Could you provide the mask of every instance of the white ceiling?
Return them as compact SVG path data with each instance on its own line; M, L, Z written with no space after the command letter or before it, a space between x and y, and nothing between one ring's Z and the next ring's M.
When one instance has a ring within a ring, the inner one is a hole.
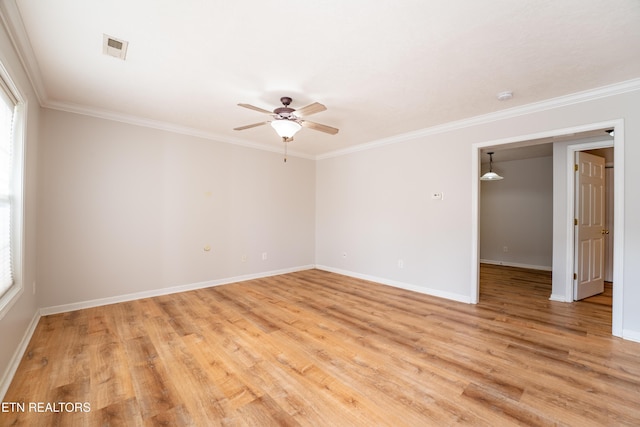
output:
M292 96L294 109L316 101L325 104L329 110L315 114L309 120L341 128L335 136L303 128L289 149L312 157L409 132L640 77L640 0L438 0L332 0L267 2L258 0L213 1L197 0L1 0L18 6L10 21L22 55L44 106L160 125L231 142L263 145L268 148L281 149L281 142L269 125L236 132L232 128L265 120L270 117L236 105L243 102L269 110L279 106L280 96ZM130 42L125 62L102 53L103 33ZM498 102L496 94L505 90L515 92L512 101Z

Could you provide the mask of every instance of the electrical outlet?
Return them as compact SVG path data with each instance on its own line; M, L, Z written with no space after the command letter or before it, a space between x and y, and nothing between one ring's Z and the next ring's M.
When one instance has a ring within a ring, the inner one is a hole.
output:
M264 261L268 259L268 255L267 252L263 252L262 255L262 260Z
M403 269L404 267L404 263L403 259L399 259L398 262L398 268Z
M243 263L247 262L247 256L248 255L244 254L241 257L241 262Z
M509 248L508 250L508 246L503 246L503 252L506 252L504 253L508 252Z

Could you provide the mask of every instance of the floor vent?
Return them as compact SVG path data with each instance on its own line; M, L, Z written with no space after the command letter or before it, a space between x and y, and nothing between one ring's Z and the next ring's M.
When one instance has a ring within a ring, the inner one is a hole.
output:
M105 34L103 34L103 53L106 55L112 56L120 59L125 60L127 50L128 46L128 42Z

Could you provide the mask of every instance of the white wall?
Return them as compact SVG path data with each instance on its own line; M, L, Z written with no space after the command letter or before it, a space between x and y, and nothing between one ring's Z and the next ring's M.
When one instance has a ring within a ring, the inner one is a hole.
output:
M552 265L553 245L553 156L510 161L493 161L493 169L505 178L499 181L481 181L480 236L480 260L487 262L508 265L551 270Z
M317 202L316 263L323 268L349 274L353 274L408 288L436 294L458 300L468 300L471 243L462 243L471 232L470 211L470 200L467 193L470 187L470 147L457 141L454 134L430 138L420 138L410 141L318 161L317 168ZM433 200L430 195L435 192L443 193L444 200ZM433 149L440 146L445 147L441 153ZM403 260L403 268L399 268L398 260Z
M608 97L601 92L596 96L532 108L528 112L488 122L477 120L464 125L417 133L395 144L387 144L337 157L325 157L317 162L317 190L316 263L329 269L400 285L430 293L453 296L461 300L472 300L472 253L474 242L472 236L472 191L477 179L471 176L474 145L514 139L528 135L539 135L557 130L620 119L624 120L625 163L625 201L623 326L626 335L640 340L640 240L640 211L640 199L637 195L640 178L640 168L633 167L640 158L640 93L636 84L630 92L612 91ZM555 239L566 238L566 227L554 231L554 276L556 266ZM565 184L553 197L563 201L568 197ZM432 200L429 193L443 191L446 198L441 201ZM405 259L404 269L397 268L398 258ZM566 163L560 171L554 168L554 174L566 172ZM557 266L563 268L564 260L560 259ZM555 212L564 222L567 217Z
M282 155L183 135L64 112L45 109L41 130L38 252L40 307L50 307L254 274L304 267L314 264L315 170L314 161L292 157L284 164ZM267 260L262 259L262 252L267 252Z
M36 297L33 293L33 284L36 280L36 205L37 161L39 141L38 128L40 110L39 103L32 89L29 81L14 50L4 27L0 25L0 59L27 101L27 118L25 162L26 161L24 189L25 195L23 265L22 277L23 291L19 298L11 308L0 321L0 400L11 374L11 370L16 368L19 360L13 358L17 355L16 349L27 343L22 341L35 318L38 307Z

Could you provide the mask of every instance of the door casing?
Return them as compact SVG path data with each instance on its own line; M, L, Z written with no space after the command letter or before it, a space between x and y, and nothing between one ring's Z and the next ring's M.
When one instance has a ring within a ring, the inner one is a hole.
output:
M614 147L614 219L614 282L612 304L612 335L623 338L623 312L624 278L623 272L624 248L624 125L624 119L619 119L596 123L501 139L474 143L471 150L472 220L471 276L470 281L470 303L476 304L479 299L479 233L480 151L484 148L503 146L525 146L533 144L526 142L546 138L565 137L582 132L604 129L614 129L614 144L609 141L590 143L578 143L567 146L567 165L566 216L564 227L567 231L565 235L554 236L553 251L564 251L565 265L563 273L564 294L562 301L573 302L573 261L574 257L573 232L573 194L575 182L573 173L575 152L599 148Z

